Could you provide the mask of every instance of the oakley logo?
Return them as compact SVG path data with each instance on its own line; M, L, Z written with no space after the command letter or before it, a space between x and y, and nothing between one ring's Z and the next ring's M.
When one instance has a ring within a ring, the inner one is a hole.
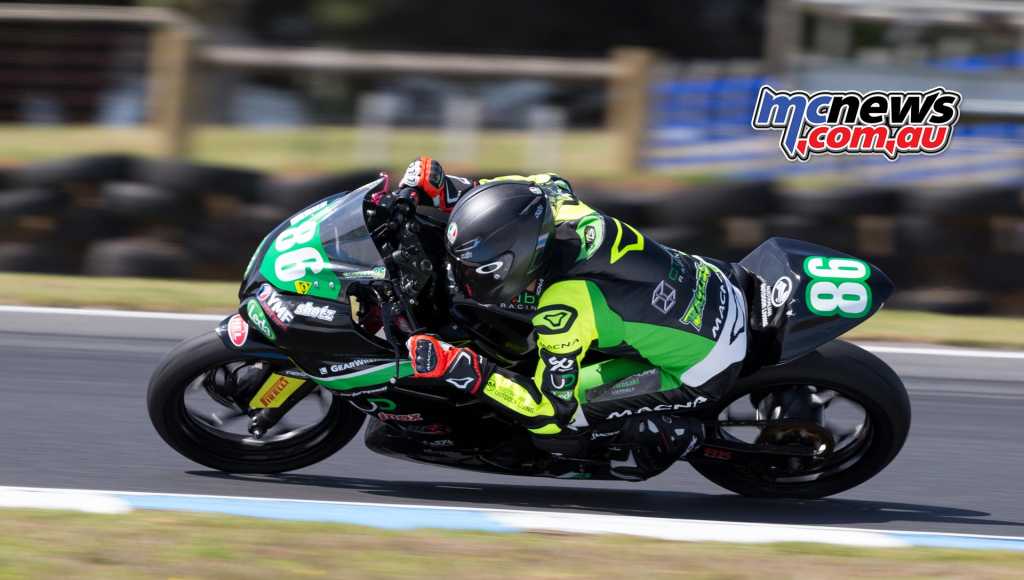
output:
M476 272L480 274L491 274L496 272L504 266L503 261L497 261L491 263L480 266L475 269Z

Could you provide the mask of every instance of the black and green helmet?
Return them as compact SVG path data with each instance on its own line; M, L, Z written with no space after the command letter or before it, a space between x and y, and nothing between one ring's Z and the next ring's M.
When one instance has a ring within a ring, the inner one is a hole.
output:
M451 214L446 235L446 246L456 283L473 299L485 303L497 303L509 301L524 290L543 270L547 256L548 242L554 231L554 225L552 209L543 190L532 182L500 180L481 185L463 194Z

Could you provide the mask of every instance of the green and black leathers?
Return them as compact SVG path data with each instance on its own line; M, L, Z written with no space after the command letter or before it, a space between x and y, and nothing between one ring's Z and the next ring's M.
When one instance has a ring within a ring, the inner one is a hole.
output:
M743 295L717 266L703 259L663 246L622 221L596 211L577 199L565 181L548 173L528 178L544 189L554 210L556 229L551 262L533 321L540 362L532 379L498 368L482 388L484 397L538 435L558 435L566 429L575 430L597 422L651 412L679 411L696 408L715 396L721 376L737 369L747 350L747 310ZM583 359L591 349L612 356L612 360L583 367Z

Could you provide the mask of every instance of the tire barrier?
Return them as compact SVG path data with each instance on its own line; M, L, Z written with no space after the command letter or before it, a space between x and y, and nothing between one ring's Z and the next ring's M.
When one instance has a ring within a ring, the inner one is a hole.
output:
M870 260L894 279L899 289L890 305L951 312L1024 313L1024 207L1020 188L1000 185L930 188L915 186L795 186L788 182L754 181L648 186L641 191L601 181L574 180L574 185L586 203L639 227L650 238L691 253L736 261L769 236L793 237L824 245ZM297 179L280 179L254 170L118 155L92 155L0 170L0 270L123 276L187 277L236 280L262 237L288 215L325 196L356 187L374 179L378 172L371 169Z

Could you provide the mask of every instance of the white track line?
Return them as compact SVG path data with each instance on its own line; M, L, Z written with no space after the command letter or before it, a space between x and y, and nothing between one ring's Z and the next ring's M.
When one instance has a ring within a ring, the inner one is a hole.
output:
M157 319L191 321L222 321L229 313L222 315L175 313L165 312L139 311L104 309L89 309L0 305L0 313L42 314L143 319ZM884 354L903 354L925 356L1024 360L1024 351L950 347L900 346L867 344L861 343L860 346L872 352Z
M136 311L105 309L86 309L68 308L0 305L0 313L46 314L101 317L120 318L151 319L201 321L220 321L229 314L221 315L172 313L168 312Z
M859 344L865 349L875 353L890 354L903 354L927 356L979 358L1002 359L1024 359L1024 352L1018 351L1005 351L990 349L956 348L948 347L944 348L920 347L908 347L866 344Z
M320 500L243 496L102 490L94 489L0 486L0 494L9 492L59 494L78 494L124 496L160 496L182 498L238 500L261 502L289 502L360 507L404 508L459 512L477 512L563 518L602 518L632 520L651 523L664 522L683 522L695 524L726 524L745 527L786 528L809 530L881 533L906 534L923 534L955 538L979 538L999 540L1022 540L1024 537L1011 536L907 530L861 528L797 524L780 524L756 522L678 519L641 516L626 516L599 514L584 512L561 512L555 511L439 505Z

